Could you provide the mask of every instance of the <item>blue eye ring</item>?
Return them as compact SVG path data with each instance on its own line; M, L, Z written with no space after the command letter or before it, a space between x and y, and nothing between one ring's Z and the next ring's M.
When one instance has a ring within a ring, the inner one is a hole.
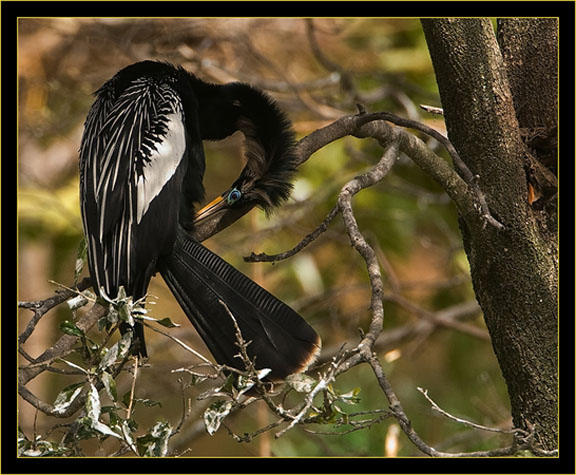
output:
M229 205L236 203L242 196L242 193L236 188L235 188L231 190L227 196L226 200Z

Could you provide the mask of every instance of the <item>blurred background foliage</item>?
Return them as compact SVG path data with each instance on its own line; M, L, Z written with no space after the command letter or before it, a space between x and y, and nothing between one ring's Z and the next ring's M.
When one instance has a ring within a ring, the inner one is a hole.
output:
M248 81L270 92L289 115L299 138L343 115L355 113L358 101L371 112L388 111L419 120L443 132L443 119L420 111L418 104L439 105L433 71L419 21L412 19L316 19L312 22L316 48L311 47L310 24L303 19L26 19L19 19L18 86L18 215L19 301L40 300L55 291L52 281L72 285L75 259L82 234L78 197L78 152L84 119L93 100L91 94L122 67L143 59L162 59L181 65L212 82ZM388 344L381 345L381 358L413 424L428 444L445 451L485 450L502 445L501 438L479 433L437 416L416 388L424 386L439 405L449 412L491 426L506 426L510 419L505 387L479 312L471 311L463 325L418 325L433 320L441 311L475 303L454 209L444 192L406 157L402 157L384 181L358 194L353 204L360 227L379 254L387 288L384 337L391 336ZM373 141L345 138L318 151L299 170L292 199L268 220L259 210L204 243L299 311L320 332L327 355L346 342L358 342L358 329L368 327L369 280L360 259L352 250L339 218L322 237L292 259L274 264L246 264L241 258L253 252L275 253L289 249L320 223L333 206L341 186L376 163L383 150ZM298 428L276 441L266 433L249 444L238 444L221 428L213 437L206 434L198 417L204 403L195 401L203 386L185 393L192 401L192 415L172 442L172 449L190 456L262 455L297 456L419 456L389 419L373 427L341 436L315 434ZM158 401L162 406L137 408L136 416L147 428L157 420L177 421L181 415L182 397L178 380L181 374L170 372L193 363L191 355L160 335L148 332L150 362L140 373L137 396ZM237 134L222 142L205 144L208 168L205 180L208 200L225 190L241 170L241 136ZM169 316L183 326L170 332L208 355L207 351L160 278L155 277L149 291L158 298L151 314L156 317ZM353 413L388 406L369 368L358 367L337 380L340 392L361 388L359 405L349 408ZM26 352L36 357L60 336L59 323L72 317L65 305L45 316L26 345ZM19 420L26 435L46 434L56 423L21 400ZM271 422L265 409L252 406L228 423L236 433L250 432ZM30 389L49 403L72 378L46 373L30 384ZM104 455L114 450L114 440L86 449L87 454ZM119 393L129 390L130 375L118 379ZM309 427L310 431L337 432L346 428ZM32 315L23 309L20 314L21 329ZM48 436L56 441L60 436L56 430ZM428 145L444 156L434 141ZM406 329L404 337L392 338Z

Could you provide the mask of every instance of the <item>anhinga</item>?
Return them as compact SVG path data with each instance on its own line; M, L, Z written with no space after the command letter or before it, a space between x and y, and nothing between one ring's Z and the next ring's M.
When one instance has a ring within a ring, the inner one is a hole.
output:
M182 308L205 342L218 363L242 369L232 314L248 344L247 354L256 361L256 368L271 368L268 380L275 381L306 368L314 359L320 349L320 338L308 323L294 311L191 237L195 222L227 209L258 206L268 211L289 196L294 169L293 136L289 121L268 96L250 85L238 83L219 85L204 82L182 68L163 62L143 61L122 69L95 93L96 99L87 117L80 150L80 190L83 225L87 242L89 267L95 290L109 300L116 298L121 285L134 300L145 297L151 277L159 271ZM194 206L204 198L203 180L205 161L202 141L222 139L241 129L246 138L246 165L231 189L197 214ZM135 351L146 357L143 328L138 321L133 328L124 323L120 331L134 331Z

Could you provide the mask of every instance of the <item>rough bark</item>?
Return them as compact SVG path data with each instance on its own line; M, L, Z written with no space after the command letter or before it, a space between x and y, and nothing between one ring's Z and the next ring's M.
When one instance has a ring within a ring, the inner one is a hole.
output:
M518 428L535 431L535 436L542 449L549 450L557 448L558 423L557 360L557 245L552 231L540 218L531 203L527 175L528 150L523 140L508 79L506 67L490 21L478 19L429 19L422 22L438 82L449 137L462 159L475 175L492 213L506 228L499 230L491 226L481 226L461 215L461 228L477 298L484 312L485 319L500 366L508 387L514 424Z
M537 19L502 19L498 21L497 39L504 59L522 139L528 148L527 175L534 194L535 210L540 210L540 221L551 230L549 239L556 240L557 212L555 196L557 192L558 134L558 20L553 18L539 18Z
M515 107L516 114L523 137L541 163L556 171L558 99L558 20L553 18L524 19L504 19L498 20L497 38L504 60Z

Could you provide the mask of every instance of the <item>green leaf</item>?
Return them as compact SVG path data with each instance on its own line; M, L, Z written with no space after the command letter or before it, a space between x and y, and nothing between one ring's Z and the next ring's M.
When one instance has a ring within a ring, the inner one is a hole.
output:
M61 414L65 412L66 410L77 397L80 393L84 385L84 381L80 383L76 383L65 387L58 395L54 403L54 412Z
M218 389L216 391L232 395L234 394L235 385L236 377L234 374L229 374L226 379L223 385Z
M103 371L100 377L106 391L108 395L113 401L117 401L117 392L115 380L113 378L107 371Z
M171 319L168 317L164 317L166 318L156 320L156 322L163 326L167 328L176 328L181 326L182 325L172 322Z
M111 347L104 356L101 361L98 367L98 370L101 371L105 370L111 366L119 359L123 359L127 354L130 348L132 340L132 333L128 331L122 336L120 340Z
M85 332L76 326L76 324L68 320L66 320L59 325L60 330L64 333L70 335L78 337L82 337L85 336Z
M119 408L115 406L102 406L102 414L106 414L108 417L108 426L113 430L122 433L122 429L121 424L124 422L122 418L118 413Z
M122 439L122 437L105 424L99 421L96 421L94 425L94 429L106 436L112 436L116 438Z
M302 393L306 393L310 392L314 388L316 384L316 380L308 375L302 374L295 374L289 375L286 379L286 381L289 385L291 387L298 392Z
M21 456L36 457L49 456L51 457L63 455L71 450L67 448L59 445L58 443L42 440L37 436L33 443L29 441L23 446L19 444L18 455Z
M80 275L87 261L87 247L85 238L82 238L79 245L76 258L75 265L74 278L74 282L77 282Z
M19 450L21 449L25 449L30 446L31 442L30 441L21 429L22 428L18 427L18 446Z
M229 393L233 395L235 399L239 396L245 393L254 387L256 383L254 376L245 376L241 374L231 379L233 386L229 388ZM264 368L260 370L257 370L255 375L258 380L261 380L267 376L271 372L271 368Z
M64 359L60 359L58 360L68 365L73 368L78 370L87 375L89 374L87 370L76 364Z
M99 419L101 411L101 407L99 395L98 391L95 386L91 382L90 385L85 403L86 416L90 423L90 427L94 428L94 426Z
M125 301L127 298L126 290L125 290L124 286L121 285L118 290L116 300L120 302Z
M102 371L113 365L116 361L118 357L118 344L116 343L109 349L107 349L106 353L102 359L98 367L98 371Z
M212 435L218 430L224 418L229 414L231 409L233 405L232 401L217 401L212 404L208 407L204 413L203 418L207 432Z
M337 397L340 401L350 404L357 404L362 400L358 396L361 390L361 389L357 387L353 389L353 390L343 394L338 394Z
M136 446L135 441L132 435L131 420L123 420L122 423L121 428L123 436L123 440L128 444L133 452L138 453L137 447Z
M172 320L168 317L166 317L162 319L157 319L147 316L141 315L137 318L144 320L152 321L157 323L167 328L174 328L179 327L182 325L172 322Z
M134 402L136 403L140 403L147 407L156 407L154 406L162 407L162 406L161 402L152 399L146 398L134 398Z
M119 315L117 309L113 305L109 305L109 310L106 315L102 318L100 323L99 321L99 326L100 332L104 328L109 329L113 325L117 323L119 319Z
M73 438L79 440L85 440L95 438L100 435L92 426L92 421L87 417L81 417L76 420L78 424L77 428L74 433Z
M86 305L89 301L84 295L77 295L77 296L73 298L68 300L67 303L68 307L73 311L78 309Z
M168 443L169 439L172 434L172 426L166 422L157 422L148 434L137 438L136 443L138 449L138 453L142 456L165 457L168 452Z
M130 306L125 303L121 303L117 308L117 312L119 320L127 323L131 326L134 326L134 318L133 318Z
M122 439L122 436L117 433L105 424L100 421L99 419L101 412L101 405L98 391L94 385L90 382L90 386L85 404L86 416L85 421L89 427L106 436L111 436Z
M158 401L146 398L138 398L134 397L132 400L132 404L133 406L138 403L142 404L147 407L156 407L154 406L162 407L162 404ZM131 391L129 391L124 394L122 398L122 402L125 407L129 407L130 401Z

